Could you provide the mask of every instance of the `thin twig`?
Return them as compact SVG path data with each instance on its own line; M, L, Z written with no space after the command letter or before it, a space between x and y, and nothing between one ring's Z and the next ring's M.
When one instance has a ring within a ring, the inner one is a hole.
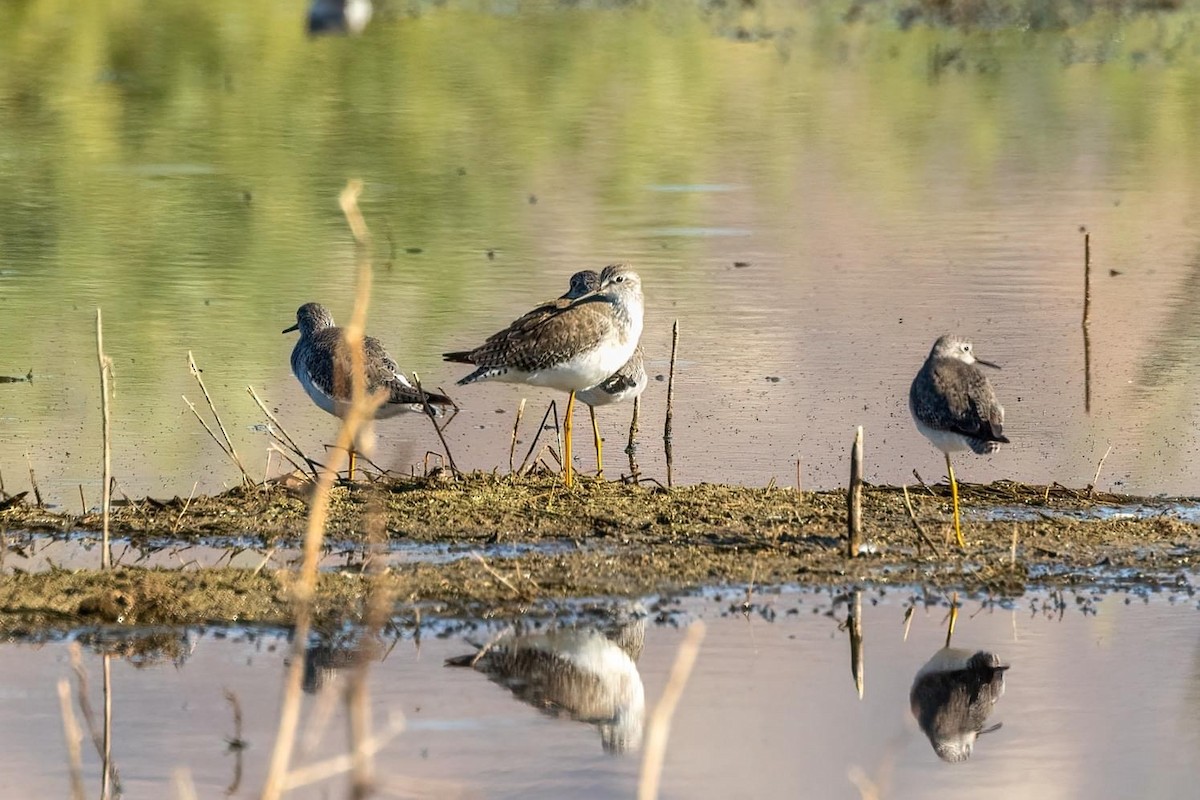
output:
M704 621L696 621L690 625L680 646L666 686L661 698L651 714L647 728L637 795L638 800L655 800L658 795L663 763L673 715L687 683L705 633Z
M672 343L668 379L666 414L663 434L668 488L673 487L673 462L672 431L675 375L679 334L679 322L675 319L672 329Z
M78 488L81 502L81 506L82 516L86 516L88 512L87 507L84 491L82 484L78 484Z
M413 372L414 383L421 398L425 414L429 418L442 445L447 460L451 470L454 474L458 474L459 472L441 428L437 422L435 414L430 405L427 394L424 392L419 375L415 372Z
M72 643L69 648L69 656L73 670L76 675L78 690L78 703L91 738L105 770L102 780L102 798L109 798L112 786L119 796L121 790L119 774L116 766L111 757L111 671L110 667L111 655L103 654L103 682L104 718L102 727L97 726L89 697L87 673L82 664L81 649L77 643Z
M911 520L915 529L924 542L933 550L940 560L943 556L941 550L937 545L929 536L917 519L908 489L906 484L902 486L905 503Z
M281 790L287 791L324 780L352 769L354 758L353 754L344 754L321 761L309 764L302 768L290 772L283 780ZM405 718L399 714L379 733L369 737L361 744L362 750L369 755L374 755L405 729Z
M538 427L537 432L526 453L517 471L518 475L523 473L527 463L534 452L541 435L552 412L555 416L555 425L557 429L557 414L555 401L551 400L543 417Z
M519 403L513 427L510 446L509 460L510 474L514 473L514 468L515 448L517 444L519 427L526 405L526 398L522 397Z
M195 482L190 494L172 528L172 534L177 533L182 520L188 509L198 487L198 481Z
M246 484L254 484L240 459L206 387L202 378L201 371L196 364L192 353L189 349L188 354L189 368L201 389L210 410L224 439L223 451L231 458L241 473L243 480Z
M1112 445L1110 444L1099 461L1092 481L1087 488L1087 496L1090 498L1093 494L1095 488L1098 483L1098 479L1103 465L1112 449Z
M282 435L285 445L291 449L296 455L307 463L315 480L318 470L312 465L316 463L305 454L278 420L268 409L256 393L252 386L248 385L246 390L266 417L273 428L268 429L278 441L279 437L275 434L276 430Z
M43 499L40 492L40 489L32 463L30 456L27 452L25 455L27 463L31 486L35 496L36 504L39 509L44 507Z
M516 597L523 598L524 594L506 578L490 566L478 552L472 552L471 556L479 562L487 572L512 591Z
M97 352L101 384L101 396L103 439L102 512L102 537L101 568L106 570L111 568L110 538L109 528L111 505L111 433L110 380L112 373L112 360L103 352L102 316L101 309L97 306L96 315L96 334Z
M1091 409L1090 330L1090 291L1091 287L1090 274L1091 270L1090 255L1090 232L1084 230L1084 292L1082 318L1081 324L1084 350L1085 394L1085 413L1090 413Z
M640 468L636 458L637 448L636 439L639 427L640 405L640 396L634 396L633 407L629 429L628 442L625 451L629 459L630 473L630 480L636 483L640 476Z

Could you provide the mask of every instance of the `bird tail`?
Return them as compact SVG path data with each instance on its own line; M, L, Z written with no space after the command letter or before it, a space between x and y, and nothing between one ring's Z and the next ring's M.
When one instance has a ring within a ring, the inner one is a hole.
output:
M507 373L508 369L504 367L480 367L465 377L457 381L457 385L467 385L481 380L485 380L493 377Z
M1011 442L1003 433L1000 425L985 422L977 434L968 440L968 444L975 453L981 455L995 453L999 448L1000 444L1007 444Z

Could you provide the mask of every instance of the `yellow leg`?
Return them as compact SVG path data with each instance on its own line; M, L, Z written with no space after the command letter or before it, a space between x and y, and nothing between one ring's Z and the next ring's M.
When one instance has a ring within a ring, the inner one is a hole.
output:
M955 532L959 548L965 551L965 542L961 530L958 489L950 458L948 451L945 455L947 468L952 491L952 496Z
M349 472L348 481L352 483L354 479L355 468L356 464L356 451L352 446L349 451Z
M572 454L572 447L573 411L575 400L575 391L570 393L565 415L564 426L564 462L563 467L565 484L569 487L573 486Z
M589 405L592 426L593 430L595 447L596 451L597 473L598 477L603 478L602 439L598 427L594 407Z

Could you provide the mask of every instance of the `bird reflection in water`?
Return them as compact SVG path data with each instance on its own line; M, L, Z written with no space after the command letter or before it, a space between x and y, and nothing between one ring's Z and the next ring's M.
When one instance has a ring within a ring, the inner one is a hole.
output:
M1000 723L985 728L986 721L1005 689L1004 674L1009 667L995 653L950 647L958 608L952 605L950 626L945 646L937 651L919 670L910 691L911 711L939 757L950 763L966 761L972 754L977 736L1001 729Z
M616 754L638 750L641 743L645 718L644 686L636 664L643 647L646 621L639 615L609 629L586 625L563 627L536 633L506 632L476 653L446 660L446 666L472 666L512 692L519 699L552 716L565 715L598 728L604 752Z

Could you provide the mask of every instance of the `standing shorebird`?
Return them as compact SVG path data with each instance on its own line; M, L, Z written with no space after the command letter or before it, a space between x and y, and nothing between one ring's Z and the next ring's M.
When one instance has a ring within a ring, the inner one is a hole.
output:
M962 536L957 485L949 453L969 449L978 454L988 454L996 451L1001 443L1010 442L1002 433L1004 410L997 400L989 381L977 365L999 369L998 365L975 357L971 341L953 335L943 335L936 341L911 386L909 398L910 410L919 431L944 453L952 492L955 532L959 547L965 549L965 542Z
M578 399L588 405L594 438L598 475L603 478L602 438L599 433L595 410L596 406L612 404L632 399L636 402L645 388L648 380L643 361L643 353L639 342L632 356L618 371L595 386L578 393ZM571 279L569 291L560 298L558 302L574 299L599 288L600 275L591 269L574 273Z
M300 336L291 353L291 364L293 372L313 402L328 413L344 418L353 404L352 387L352 356L345 344L345 332L335 325L331 313L319 303L307 303L296 311L296 323L282 332L300 331ZM364 389L367 396L386 391L385 401L375 411L375 418L388 418L404 412L424 410L420 391L414 387L379 341L375 337L363 336L363 353ZM453 401L441 394L424 392L429 407L435 414L453 406ZM349 455L349 476L353 481L356 451L352 446Z
M599 276L599 286L574 298L563 298L540 306L487 339L484 344L472 350L445 353L444 360L477 365L477 369L457 383L464 385L484 380L496 380L555 388L569 393L564 425L564 481L572 486L572 418L576 393L596 386L615 374L634 355L642 330L644 304L640 278L627 263L606 266Z

